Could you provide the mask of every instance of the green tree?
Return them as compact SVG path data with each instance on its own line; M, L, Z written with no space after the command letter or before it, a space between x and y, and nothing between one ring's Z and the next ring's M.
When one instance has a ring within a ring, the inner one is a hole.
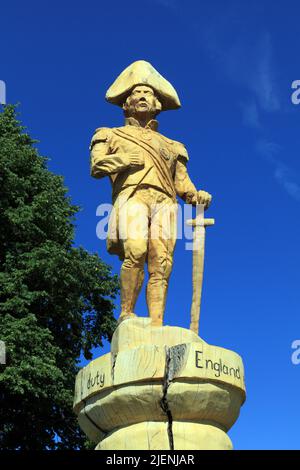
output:
M47 160L38 154L33 141L17 119L15 107L9 104L0 111L0 339L6 343L7 353L7 365L0 365L0 449L84 449L85 439L78 426L72 408L75 375L78 371L79 356L83 350L85 358L90 359L92 347L102 346L103 338L110 339L115 326L114 312L114 300L119 291L119 282L117 276L111 273L111 268L96 255L73 246L74 228L74 217L80 208L71 204L62 177L51 173L47 168Z

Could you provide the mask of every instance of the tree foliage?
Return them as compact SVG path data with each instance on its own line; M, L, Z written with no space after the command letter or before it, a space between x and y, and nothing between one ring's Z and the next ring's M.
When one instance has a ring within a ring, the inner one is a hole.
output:
M111 269L95 254L90 254L81 247L73 247L75 213L80 209L71 203L61 177L47 170L47 160L39 155L35 144L17 119L15 107L10 105L4 107L0 115L0 339L6 343L8 364L0 366L0 449L75 449L84 447L84 439L72 410L72 405L75 377L81 352L90 360L92 347L102 346L102 338L110 339L115 326L113 314L115 298L119 290L118 278L111 273Z

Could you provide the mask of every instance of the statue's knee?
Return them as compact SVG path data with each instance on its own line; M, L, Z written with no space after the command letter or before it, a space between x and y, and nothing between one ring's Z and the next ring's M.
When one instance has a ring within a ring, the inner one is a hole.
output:
M165 278L167 279L169 278L172 271L173 263L171 260L170 262L168 262L166 263Z
M128 264L132 266L140 266L144 264L146 259L147 253L147 245L144 241L138 242L135 240L133 244L129 243L125 244L125 256L124 263Z
M150 275L154 278L164 279L168 280L172 271L173 261L164 257L157 257L157 258L148 264L148 271Z

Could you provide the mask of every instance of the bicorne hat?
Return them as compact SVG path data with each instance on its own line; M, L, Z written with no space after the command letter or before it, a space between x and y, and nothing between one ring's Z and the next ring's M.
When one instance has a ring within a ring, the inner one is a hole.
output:
M138 85L145 85L151 87L154 91L162 105L162 109L163 111L167 110L178 109L181 105L179 98L175 89L149 62L143 60L139 60L128 66L117 78L107 91L105 98L108 102L122 107L123 103L124 103L134 87Z

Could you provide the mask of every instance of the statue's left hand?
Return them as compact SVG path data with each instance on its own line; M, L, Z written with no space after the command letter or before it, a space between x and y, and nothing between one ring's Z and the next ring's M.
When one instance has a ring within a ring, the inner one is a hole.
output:
M191 204L194 206L197 204L202 204L204 205L204 209L208 209L210 205L212 199L212 195L205 191L196 191L198 192L193 192L187 193L185 201L187 204Z
M186 203L194 205L199 204L203 204L206 210L208 208L211 203L212 197L212 195L205 191L201 190L200 191L187 193L186 198Z
M212 195L206 191L200 190L197 195L198 196L198 200L197 203L199 204L203 204L205 207L206 210L210 205L212 200Z

